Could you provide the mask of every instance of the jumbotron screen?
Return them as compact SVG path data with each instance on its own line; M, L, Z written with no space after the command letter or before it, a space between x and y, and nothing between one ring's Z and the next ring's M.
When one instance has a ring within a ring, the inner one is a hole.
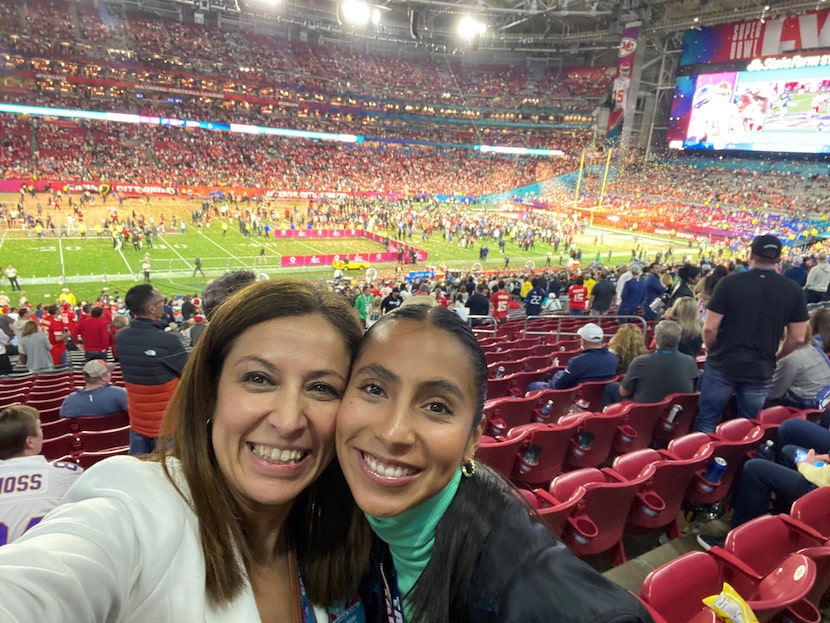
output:
M745 70L678 76L667 134L668 146L673 149L772 152L812 154L830 154L830 54L812 56L793 56L753 60Z

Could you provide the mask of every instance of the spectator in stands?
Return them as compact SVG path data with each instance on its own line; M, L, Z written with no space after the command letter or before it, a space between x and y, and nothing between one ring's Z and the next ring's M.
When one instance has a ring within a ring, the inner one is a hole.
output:
M655 326L656 350L652 353L637 357L630 365L622 381L610 383L606 386L603 401L604 405L615 403L627 399L639 403L653 403L661 401L668 395L674 393L690 393L695 391L698 378L698 369L695 360L691 357L678 351L678 347L682 334L682 327L674 320L663 320Z
M328 621L345 614L333 607L355 592L361 573L368 563L370 533L361 513L355 508L334 458L334 418L348 378L351 357L363 334L358 319L343 299L298 280L269 280L239 292L217 310L172 400L156 458L114 457L91 469L75 484L65 504L17 543L0 549L0 620L51 621L68 617L80 621L255 621L264 618L277 621ZM126 296L132 307L136 291ZM331 605L331 619L323 609Z
M38 409L17 403L0 411L0 480L4 485L0 502L0 525L5 529L0 532L0 546L13 542L25 532L39 523L43 516L59 504L70 487L83 470L73 463L49 463L41 454L44 439ZM5 604L0 602L0 614Z
M661 297L666 293L667 289L662 283L660 279L661 267L659 263L653 263L649 266L648 273L645 278L645 293L643 310L646 320L651 321L657 320L658 316L651 308L651 304L656 298Z
M808 274L807 268L804 265L802 255L797 255L792 258L791 266L783 273L785 277L789 278L796 282L799 286L803 288L805 287Z
M396 286L392 288L392 290L389 295L384 298L381 303L381 308L384 315L395 309L401 305L403 301L402 301L400 288Z
M489 298L484 294L487 288L486 284L482 283L477 285L472 295L467 300L465 305L469 310L469 315L485 316L489 315L490 305ZM479 326L484 322L480 319L474 319L470 322L473 327Z
M815 342L826 352L830 351L830 308L824 307L819 307L811 311L809 323L812 335Z
M112 355L114 361L119 361L119 356L115 339L115 335L129 324L129 321L126 315L115 315L112 319L109 328L109 333Z
M611 379L616 375L617 363L616 356L606 347L602 345L604 334L600 326L594 323L587 323L576 332L581 339L582 354L572 357L564 370L560 370L546 382L540 381L530 383L527 388L527 393L542 389L566 389L587 381L599 381Z
M22 333L26 323L32 320L31 310L27 307L20 307L17 313L17 317L13 325L13 330L17 339L19 360L20 365L25 366L27 362L25 353L22 344Z
M601 316L606 314L616 302L616 290L613 284L609 280L609 270L603 269L599 272L600 278L591 290L589 300L587 306L591 316Z
M251 271L239 270L228 272L207 284L203 290L201 309L205 317L204 321L193 326L190 331L191 346L195 346L199 338L206 328L213 314L221 303L228 298L231 294L256 281L256 275Z
M38 323L33 320L29 320L24 326L21 333L21 345L26 355L26 366L31 373L36 374L53 370L54 366L50 352L52 347L47 337L39 330Z
M365 285L362 290L361 294L356 297L355 300L354 306L357 311L363 325L366 326L366 322L368 310L374 297L371 293L371 288L367 285Z
M165 299L151 284L141 284L131 288L124 298L132 318L130 324L116 334L115 338L128 398L130 421L130 455L153 453L165 409L178 383L188 355L177 336L164 330L164 325L160 323Z
M78 331L83 343L85 361L96 359L106 360L110 346L110 341L109 324L103 316L103 308L99 306L94 306L90 312L90 316L86 318L79 324Z
M115 365L99 359L92 359L83 366L84 388L77 390L66 397L61 405L60 416L70 418L89 416L104 416L128 411L127 394L125 389L111 385L112 374Z
M581 274L568 289L568 310L570 315L575 316L580 316L584 315L588 301L588 290L585 285L584 277Z
M665 313L665 319L674 320L682 327L682 336L678 348L679 352L690 356L696 359L702 347L702 323L697 304L693 298L687 297L682 297L675 300L675 304Z
M499 280L494 289L494 293L490 296L490 314L496 319L497 323L501 324L507 321L512 296L506 289L504 280Z
M686 297L694 298L694 293L693 289L700 273L700 268L689 263L685 263L677 272L677 279L670 292L667 304L670 308L679 298Z
M529 515L526 502L497 473L473 460L485 424L482 415L487 376L485 356L471 330L453 313L440 306L409 305L386 316L366 335L356 356L351 378L338 412L336 438L338 457L356 502L365 513L375 533L369 571L359 590L367 623L395 620L434 622L465 621L566 621L584 623L612 620L627 623L651 620L634 598L573 556L543 523ZM401 357L400 352L418 352L419 357Z
M636 315L638 308L642 307L645 301L645 283L640 277L642 270L639 264L632 264L630 270L631 276L625 281L619 301L618 315L623 316L632 316ZM621 323L629 322L631 319L620 319ZM621 279L626 275L622 275L620 279Z
M538 316L541 314L542 304L546 296L543 279L539 277L532 280L532 286L525 297L522 298L525 302L525 310L527 316Z
M62 316L58 313L58 309L56 305L50 305L45 307L43 315L39 323L46 334L51 345L50 353L54 367L60 366L66 364L67 339L70 335L68 324L63 321Z
M648 350L644 342L645 338L641 328L636 323L627 323L620 326L616 333L611 338L608 345L609 350L617 357L617 364L616 375L625 374L632 361L639 356L647 354Z
M695 430L708 433L714 431L732 394L737 393L738 413L739 417L754 418L762 407L772 383L777 353L782 358L803 343L808 317L803 291L795 283L776 272L776 264L780 258L782 246L777 236L763 235L755 238L751 244L750 270L724 278L718 284L708 305L703 331L703 339L708 353L701 381L700 410L695 422ZM784 327L788 328L786 338L778 349Z
M808 273L804 287L806 294L806 299L808 304L817 303L827 299L827 295L828 287L830 287L830 265L827 261L827 254L824 252L820 252L817 257L817 263Z
M786 421L779 430L779 440L782 444L779 455L779 463L763 459L751 459L744 464L733 501L732 528L770 512L779 513L788 511L794 501L818 487L830 486L830 457L828 453L828 431L821 426L801 420L797 427L785 429ZM723 547L725 537L716 535L698 535L697 542L707 551L715 546ZM823 445L824 454L815 449L819 444Z
M802 343L794 350L778 360L772 379L772 384L766 399L765 406L783 404L801 409L812 408L817 393L830 383L830 360L820 347L813 341L811 323L808 323Z

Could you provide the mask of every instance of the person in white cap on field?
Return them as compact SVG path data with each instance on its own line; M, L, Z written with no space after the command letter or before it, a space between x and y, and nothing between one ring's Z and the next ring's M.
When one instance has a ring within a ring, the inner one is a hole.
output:
M541 389L565 389L573 387L584 381L596 381L612 379L616 374L617 361L616 356L603 345L604 333L600 326L594 323L587 323L576 332L581 339L582 354L572 357L569 361L566 368L557 372L546 382L534 382L529 384L526 391L529 392Z
M65 398L60 411L60 416L70 418L88 416L103 416L127 411L127 394L124 388L111 385L111 374L116 365L98 359L94 359L87 362L83 367L84 381L84 388L77 390Z

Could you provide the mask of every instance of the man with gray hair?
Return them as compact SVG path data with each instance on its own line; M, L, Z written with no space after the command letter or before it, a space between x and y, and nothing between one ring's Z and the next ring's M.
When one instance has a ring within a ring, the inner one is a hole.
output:
M656 348L654 352L635 358L630 365L621 383L611 383L606 389L605 404L627 400L639 403L658 403L671 393L690 393L695 391L698 379L698 369L695 359L678 351L682 333L682 329L678 323L672 320L663 320L656 325L655 330Z
M256 281L256 276L252 271L242 270L228 272L207 284L202 293L202 306L201 310L204 317L204 321L193 326L190 331L191 347L195 346L216 308L233 293Z

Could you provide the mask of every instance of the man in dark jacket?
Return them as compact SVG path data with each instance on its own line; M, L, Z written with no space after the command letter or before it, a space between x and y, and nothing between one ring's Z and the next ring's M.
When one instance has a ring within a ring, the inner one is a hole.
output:
M530 383L527 388L527 392L535 391L541 389L567 389L586 381L598 381L612 379L616 374L617 361L615 355L602 345L604 334L600 326L594 323L588 323L579 329L577 333L580 337L583 353L570 359L566 368L553 375L547 382L541 381Z
M164 325L160 323L164 308L164 298L151 284L140 284L130 289L125 296L125 303L131 315L130 325L117 333L115 339L128 399L130 422L130 454L145 454L153 451L164 411L177 385L188 356L176 334L164 332Z

